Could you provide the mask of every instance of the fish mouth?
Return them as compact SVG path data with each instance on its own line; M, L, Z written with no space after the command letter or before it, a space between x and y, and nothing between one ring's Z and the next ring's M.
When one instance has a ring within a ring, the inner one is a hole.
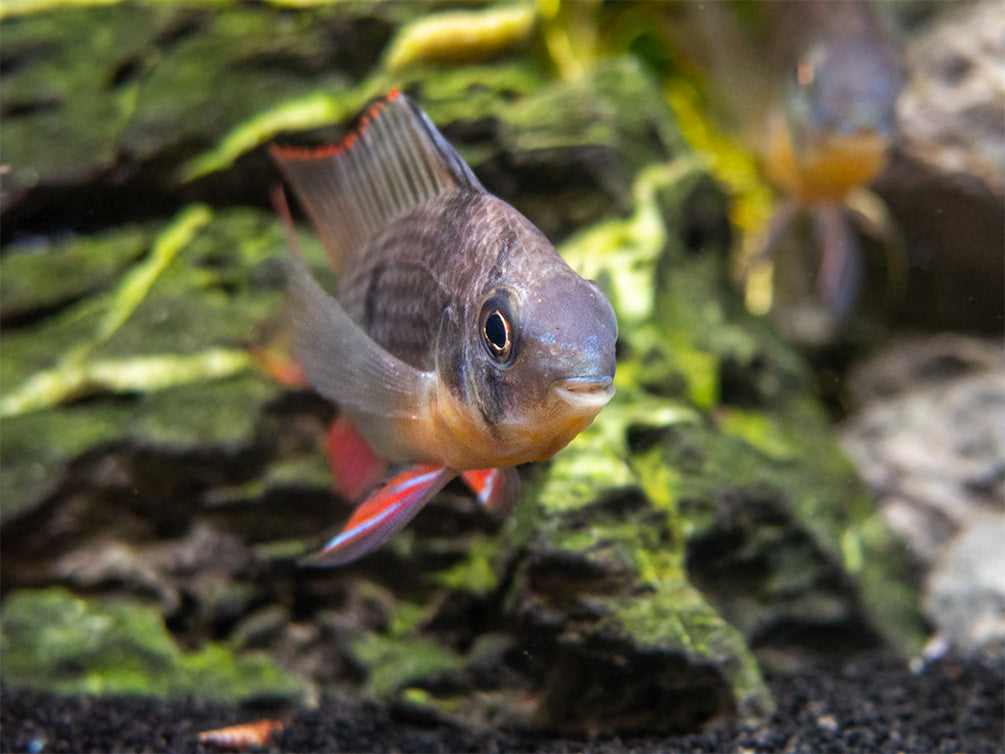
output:
M615 393L612 376L606 375L602 376L588 376L571 378L559 381L555 385L555 390L559 397L573 408L580 409L593 409L598 410L608 403Z

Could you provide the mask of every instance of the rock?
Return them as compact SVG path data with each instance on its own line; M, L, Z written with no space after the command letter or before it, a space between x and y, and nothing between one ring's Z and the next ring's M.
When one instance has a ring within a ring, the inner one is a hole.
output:
M14 14L4 19L3 146L9 165L2 192L5 241L12 230L50 233L60 230L84 230L117 224L125 217L162 217L195 198L225 203L224 195L232 192L251 204L265 204L258 187L268 184L265 160L250 169L258 180L245 185L207 182L192 187L179 184L178 167L188 158L218 141L230 128L279 100L319 85L339 93L375 62L393 27L381 9L372 8L360 14L321 8L295 13L274 4L230 8L224 13L193 5L143 5L115 4L104 7L59 7L58 2L41 13ZM75 40L63 33L72 27Z
M977 191L1000 197L1005 193L1005 136L1001 127L1005 114L1005 36L1005 19L994 2L978 2L957 8L934 19L926 31L910 42L907 52L911 67L911 81L898 104L899 136L898 149L935 172L973 185Z
M6 683L65 693L190 695L208 699L235 701L258 698L295 700L303 691L303 682L277 668L265 654L257 653L235 658L226 647L210 642L197 651L183 652L165 628L159 609L137 603L119 601L109 602L75 597L60 587L37 590L21 590L5 595L2 634L4 649L4 679Z
M909 337L891 345L853 372L851 382L858 407L842 428L842 443L873 491L882 515L904 541L927 575L925 600L929 617L949 645L963 651L1001 647L1002 567L994 552L992 533L999 530L1005 489L1005 362L1000 343L955 335Z
M877 184L877 192L886 200L903 234L911 269L899 319L913 327L1001 332L1005 321L1001 292L1005 284L1005 264L1001 251L1005 242L1005 129L1005 19L997 2L946 5L906 44L910 80L898 103L898 130L888 170Z
M857 408L842 427L842 443L876 496L880 511L923 564L930 566L958 531L1000 507L1005 491L1005 360L998 342L948 335L902 339L860 366L849 378Z
M1001 546L1005 538L1005 515L999 512L979 517L966 527L944 548L939 559L930 572L926 586L926 610L937 628L939 639L966 655L982 653L999 658L1005 654L1005 552Z

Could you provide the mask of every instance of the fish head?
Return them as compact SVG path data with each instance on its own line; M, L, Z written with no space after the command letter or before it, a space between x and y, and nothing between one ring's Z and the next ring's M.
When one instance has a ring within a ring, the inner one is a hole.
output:
M800 7L803 21L791 40L793 57L788 66L786 104L789 118L793 125L803 130L805 138L815 133L849 135L868 133L888 136L895 126L897 98L907 78L899 53L885 33L873 7L860 0L843 0L839 2L811 3Z
M525 274L501 280L480 292L470 312L466 335L467 395L500 451L498 462L519 463L548 458L586 427L614 394L616 319L611 304L595 284L580 277L554 254L555 264L526 266Z

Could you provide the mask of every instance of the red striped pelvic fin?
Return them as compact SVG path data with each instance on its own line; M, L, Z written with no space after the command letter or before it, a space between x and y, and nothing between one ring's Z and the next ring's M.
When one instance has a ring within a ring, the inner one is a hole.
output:
M340 414L331 425L328 435L328 456L336 490L348 500L357 501L376 487L387 472L387 463L374 452L369 444L356 429L347 415Z
M404 527L434 495L446 485L457 473L453 470L436 464L417 464L406 469L390 479L358 507L340 534L328 542L321 551L302 560L304 565L331 566L344 564L363 556L382 545L395 533Z
M520 484L519 475L514 467L466 471L462 473L462 479L476 495L479 502L494 515L501 517L508 515L514 508L519 496Z

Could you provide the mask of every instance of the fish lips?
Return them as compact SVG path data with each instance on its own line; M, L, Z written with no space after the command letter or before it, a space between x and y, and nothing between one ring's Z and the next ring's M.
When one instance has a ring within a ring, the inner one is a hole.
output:
M611 400L616 391L613 382L613 377L609 375L591 375L563 379L554 383L555 394L572 408L583 412L598 411Z

